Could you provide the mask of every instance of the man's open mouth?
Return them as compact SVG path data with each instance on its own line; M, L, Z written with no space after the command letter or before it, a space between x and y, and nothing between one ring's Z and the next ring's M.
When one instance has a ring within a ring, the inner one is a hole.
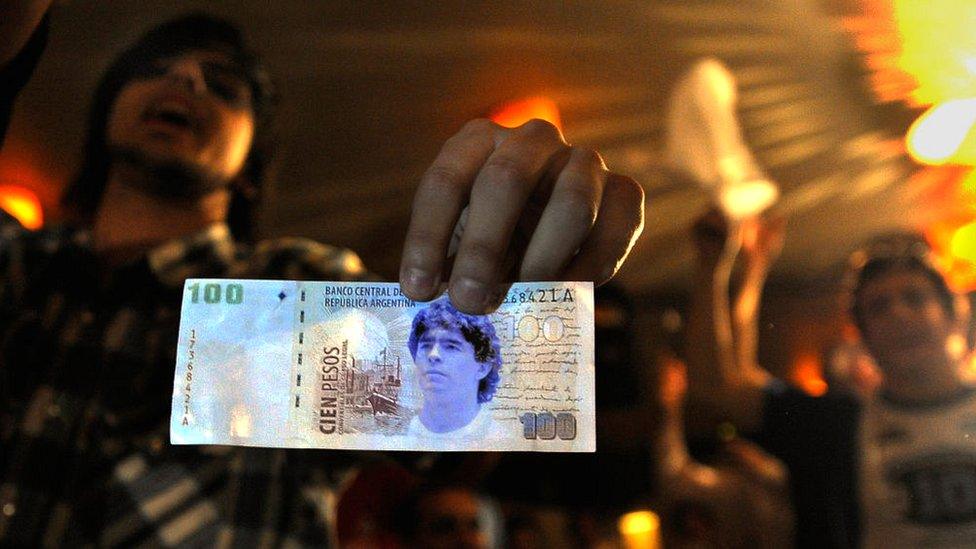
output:
M190 130L194 130L196 126L196 121L191 109L188 105L181 101L165 100L149 108L143 117L143 120L150 123L171 127L177 129Z

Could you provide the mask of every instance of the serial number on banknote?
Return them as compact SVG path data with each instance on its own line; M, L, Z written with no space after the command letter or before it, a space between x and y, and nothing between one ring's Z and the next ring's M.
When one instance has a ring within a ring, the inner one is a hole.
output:
M502 303L503 304L548 303L575 303L574 290L565 288L546 288L544 289L538 289L522 291L510 291Z
M183 406L183 412L182 425L188 425L189 423L194 362L196 353L194 349L197 342L196 329L191 329L188 341L186 354L187 358L185 364L186 372L184 377L185 385L182 386Z

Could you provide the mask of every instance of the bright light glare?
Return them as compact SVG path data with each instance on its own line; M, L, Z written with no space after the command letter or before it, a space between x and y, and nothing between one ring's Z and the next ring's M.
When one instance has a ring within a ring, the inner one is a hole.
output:
M824 395L828 388L827 384L822 375L823 368L817 355L811 352L801 352L796 358L791 370L790 377L792 381L809 395L817 397Z
M963 211L952 212L943 219L931 222L923 228L926 240L934 251L940 270L945 273L946 279L952 289L961 293L967 293L976 290L976 264L956 254L967 254L966 248L972 249L972 236L966 236L967 232L972 235L972 229L963 231L961 235L956 235L958 231L973 223L973 212L967 208ZM962 195L955 198L961 203L971 202L972 198Z
M505 127L517 127L533 119L540 119L550 122L562 131L562 125L558 107L554 101L545 97L531 97L510 102L501 106L490 114L489 118L498 124Z
M636 511L627 513L620 517L618 524L618 530L623 535L631 535L648 533L657 531L659 527L659 519L657 515L650 511Z
M40 202L35 194L27 188L11 185L0 186L0 207L20 222L26 229L37 230L43 225L43 214Z
M963 226L956 230L951 240L950 250L954 257L968 261L972 263L976 263L976 221Z
M971 0L893 0L893 15L900 37L900 47L897 56L897 65L917 81L919 87L911 93L917 104L935 104L951 99L976 96L976 74L973 70L973 60L976 55L976 3Z
M622 547L626 549L659 549L661 546L659 517L651 511L644 510L627 513L620 517L618 524L618 530L622 543Z
M976 138L971 131L976 120L976 99L949 100L933 107L920 116L909 129L907 137L908 150L915 159L925 164L939 165L948 163L970 165L976 164Z
M765 180L758 180L727 186L719 189L718 200L723 211L730 217L734 219L744 219L758 214L777 201L779 193L776 186Z

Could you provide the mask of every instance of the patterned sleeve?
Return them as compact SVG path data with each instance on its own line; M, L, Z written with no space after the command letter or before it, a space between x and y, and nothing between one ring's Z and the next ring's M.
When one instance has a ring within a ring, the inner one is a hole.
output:
M250 263L251 275L269 278L293 280L359 281L377 281L381 279L366 269L358 255L350 250L323 244L306 238L288 237L260 242L255 248Z
M2 323L6 312L13 306L16 298L23 290L26 275L24 271L27 252L27 241L29 233L16 219L0 208L0 323Z
M12 217L0 209L0 417L5 406L17 406L23 403L25 392L32 382L35 372L28 372L28 377L20 376L21 383L16 382L8 370L12 353L17 353L20 346L26 344L22 330L38 317L32 313L24 314L28 304L38 296L36 289L51 281L51 273L56 272L54 260L69 242L64 231L47 229L35 232L26 230Z

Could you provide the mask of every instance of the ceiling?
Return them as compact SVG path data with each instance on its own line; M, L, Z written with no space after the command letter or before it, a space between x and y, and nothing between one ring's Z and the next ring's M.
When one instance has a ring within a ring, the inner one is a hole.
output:
M152 24L197 6L238 21L272 68L283 96L279 182L263 217L264 235L304 235L358 250L369 267L388 277L395 276L412 193L422 171L444 141L468 119L483 115L506 101L543 94L558 103L567 139L602 151L612 169L634 176L647 193L647 228L618 280L634 293L662 293L685 288L692 263L686 228L709 203L705 192L667 177L661 164L663 106L669 87L693 58L716 56L728 65L740 83L740 114L747 142L784 193L778 209L789 216L789 237L775 275L781 280L812 282L830 280L850 250L873 233L921 225L940 215L940 204L919 199L927 190L910 177L916 170L899 146L905 113L896 106L875 104L863 78L862 61L835 20L854 0L690 0L302 2L234 2L140 1L84 2L76 0L59 4L54 15L51 43L35 77L21 98L0 167L0 175L21 174L49 206L76 164L87 106L96 78L116 53Z

